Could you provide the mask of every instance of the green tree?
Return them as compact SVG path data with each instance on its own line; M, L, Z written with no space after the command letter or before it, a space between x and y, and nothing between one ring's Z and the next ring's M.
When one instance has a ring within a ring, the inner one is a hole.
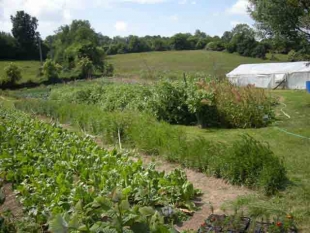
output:
M170 38L170 43L171 47L176 50L185 50L190 48L190 44L188 40L188 38L192 35L190 34L179 33Z
M17 11L16 15L11 17L12 25L13 23L12 33L14 37L20 45L21 49L20 53L23 58L38 58L39 56L37 42L39 38L36 36L38 35L36 31L38 26L38 20L34 17L31 16L23 11Z
M268 36L280 35L286 37L295 38L300 36L305 37L310 40L310 0L250 0L250 4L249 11L253 19L257 22L257 26L263 33L263 35Z
M17 42L13 36L11 34L3 32L0 32L0 59L15 59L17 58L18 50L18 46Z

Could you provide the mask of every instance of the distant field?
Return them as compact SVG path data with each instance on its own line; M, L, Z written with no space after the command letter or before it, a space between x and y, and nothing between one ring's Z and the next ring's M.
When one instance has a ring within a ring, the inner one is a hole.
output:
M5 75L4 71L5 67L9 65L11 62L15 64L21 68L22 72L22 80L20 80L20 83L23 83L31 80L31 81L35 82L38 81L38 77L37 76L40 65L40 62L38 61L0 61L0 77L4 76Z
M189 73L201 72L216 75L224 75L241 64L272 62L269 60L264 60L255 58L243 57L236 54L231 54L224 52L213 52L202 50L197 50L193 51L175 51L155 52L141 53L118 55L109 56L108 58L109 62L113 64L115 68L115 75L126 76L126 75L137 76L143 75L146 71L179 74L184 72ZM286 56L284 55L276 55L279 60L286 61ZM268 54L267 58L271 56Z
M115 76L123 76L121 77L131 76L140 77L149 73L158 74L158 73L181 74L184 72L189 73L205 73L217 76L222 76L236 67L241 64L248 63L258 63L271 62L269 59L265 60L253 58L243 57L236 54L231 54L224 52L213 52L202 50L198 50L194 51L176 51L154 52L144 53L128 54L109 56L107 60L115 66ZM40 61L0 61L0 77L4 75L4 68L11 62L17 64L22 70L22 79L19 83L23 83L29 81L38 82L39 80L38 76L37 76L40 65ZM277 55L277 58L282 61L286 61L286 55ZM268 54L267 58L271 56Z

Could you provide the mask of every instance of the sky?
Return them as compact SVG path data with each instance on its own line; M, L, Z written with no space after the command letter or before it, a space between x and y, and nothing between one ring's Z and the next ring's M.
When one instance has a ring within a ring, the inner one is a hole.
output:
M89 20L93 28L98 32L111 37L116 36L138 35L139 36L152 35L171 36L180 32L187 33L185 32L194 33L197 28L212 36L217 35L221 36L224 31L231 30L237 23L246 23L253 26L253 21L247 13L248 0L0 0L0 31L10 32L12 27L10 20L10 15L14 15L18 10L23 10L33 16L37 17L39 24L38 30L43 38L54 33L61 25L68 24L74 19Z

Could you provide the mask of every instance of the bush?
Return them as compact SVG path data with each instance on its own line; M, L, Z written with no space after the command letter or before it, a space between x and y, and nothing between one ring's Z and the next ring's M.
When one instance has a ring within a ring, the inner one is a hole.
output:
M78 58L77 65L76 69L77 69L80 74L81 78L91 78L91 76L94 70L94 66L92 61L87 57L81 57L83 58Z
M43 67L43 73L44 77L46 77L49 82L54 83L58 81L59 79L59 74L62 68L61 66L50 59L47 59L44 64Z
M275 117L273 109L273 106L276 102L276 100L266 95L265 91L262 89L258 89L250 85L246 87L238 87L233 85L228 82L222 82L220 83L209 83L205 85L205 89L209 90L210 88L214 88L214 94L215 96L214 101L218 114L218 118L222 126L234 128L257 128L266 126L273 121Z
M105 64L104 69L104 76L110 77L113 76L114 72L114 66L111 64Z
M191 113L186 102L187 102L187 93L185 83L175 82L161 81L154 86L152 92L153 94L148 105L148 107L153 114L157 117L157 119L166 121L173 124L191 124L195 122L195 114Z
M207 44L205 49L211 51L223 51L225 48L222 42L220 41L216 41L218 42L210 42Z
M310 59L310 55L304 54L299 51L297 53L295 50L291 50L288 55L288 61L293 62L302 61L306 61Z
M5 77L0 80L0 84L3 85L8 85L10 86L16 84L18 81L22 79L21 69L16 65L12 63L11 63L6 67L4 69L5 73Z
M234 184L240 185L244 184L248 187L255 188L261 187L268 195L274 194L278 190L284 188L287 180L286 176L286 172L282 163L273 153L270 149L269 146L262 143L247 135L245 135L239 140L235 142L229 150L222 156L214 159L210 166L209 173L214 174L227 180Z

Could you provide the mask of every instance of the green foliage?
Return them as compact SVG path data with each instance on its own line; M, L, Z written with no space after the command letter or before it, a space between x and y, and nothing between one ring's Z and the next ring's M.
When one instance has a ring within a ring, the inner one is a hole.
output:
M220 176L232 183L243 184L253 188L259 188L264 190L268 194L276 192L283 184L283 179L285 179L285 172L283 166L274 156L270 149L258 142L248 138L233 145L232 149L225 144L211 142L201 137L188 137L183 130L179 129L164 122L158 122L154 117L133 112L117 112L111 113L101 110L97 107L88 105L84 106L51 101L40 101L28 100L21 103L17 102L16 107L25 111L48 116L58 120L64 123L69 123L87 132L101 136L104 143L118 145L120 140L122 144L139 150L145 153L159 155L170 161L177 162L187 167L190 167L203 172L207 172L215 176ZM234 171L239 171L241 167L246 167L251 161L255 161L254 166L258 166L258 168L234 173ZM257 161L261 162L260 157L265 161L262 165L257 165ZM175 176L183 179L181 173ZM187 187L188 193L192 192L190 187ZM232 162L230 161L238 158L238 162ZM188 196L181 193L175 195ZM232 166L226 171L227 166ZM273 163L274 165L273 170L271 168Z
M266 35L279 35L282 37L287 38L287 37L295 39L300 36L303 37L310 38L309 30L310 26L310 1L300 0L281 1L279 0L274 1L256 0L250 0L251 7L250 8L250 13L252 17L257 23L258 28Z
M222 51L226 48L222 45L224 44L220 41L214 41L216 42L211 42L206 45L205 49L211 51Z
M59 75L61 71L62 67L61 66L50 59L47 59L44 64L42 69L44 77L50 82L53 83L59 80Z
M1 107L0 112L0 141L1 159L0 176L7 182L13 183L18 192L19 199L24 208L26 214L35 219L38 224L43 225L49 220L49 227L52 232L68 232L68 230L80 230L88 232L98 232L98 229L110 229L110 232L125 232L125 228L134 232L168 232L167 224L173 220L173 216L165 217L153 208L160 206L170 206L176 214L179 207L195 208L192 202L198 191L187 181L185 173L177 169L169 174L156 171L154 165L144 168L141 161L134 162L126 153L121 154L114 150L110 152L99 148L94 141L89 138L82 138L73 133L69 133L59 127L36 121L24 114ZM141 230L141 225L151 230Z
M243 136L241 140L235 142L228 152L212 161L213 165L209 172L230 181L233 184L237 184L239 185L244 184L249 187L263 187L266 194L270 195L275 193L278 190L284 188L287 181L286 172L282 163L273 153L268 146L263 144L249 136Z
M105 66L104 57L104 50L99 45L98 35L90 25L89 21L78 20L74 20L71 24L60 27L56 34L46 39L50 42L53 49L53 57L55 61L59 63L64 67L64 71L61 77L66 78L74 79L79 78L89 78L92 74L101 75L106 73L110 75L113 70L110 66ZM105 72L105 68L109 69Z
M264 90L259 90L252 87L235 87L228 83L204 81L199 81L189 78L186 82L162 80L153 85L125 84L93 85L77 87L64 87L53 89L50 96L50 100L60 100L72 103L93 104L99 106L102 110L109 111L123 111L125 110L142 112L152 114L158 119L174 124L192 125L197 123L204 127L209 126L215 126L239 128L256 128L266 126L273 121L274 117L273 108L273 99L266 95Z
M288 55L288 61L292 62L301 61L308 61L310 59L310 55L309 54L305 54L300 51L296 52L295 50L291 50Z
M226 45L226 47L227 51L231 53L236 52L243 56L261 58L265 58L267 51L267 50L264 44L257 41L256 40L255 35L255 31L247 25L245 24L239 24L234 28L232 30L230 36L231 38L229 42L227 40Z
M0 49L1 53L0 55L0 59L13 59L17 58L18 52L18 44L16 40L11 34L4 32L0 32Z
M94 70L94 67L92 61L87 57L83 57L79 59L78 58L77 67L77 68L83 78L90 78Z
M14 63L10 63L7 67L4 68L5 74L5 78L1 80L0 79L0 84L4 84L13 85L17 83L18 81L22 79L21 69L16 65Z
M273 107L277 102L275 99L267 95L264 90L255 88L254 86L240 87L235 86L227 82L218 83L213 85L214 89L215 101L214 103L217 109L219 115L219 119L222 125L229 127L238 128L255 128L262 127L266 126L272 122L275 118ZM211 89L212 83L205 86L206 90Z
M38 20L30 15L23 11L17 11L15 16L11 16L11 20L13 25L12 33L18 44L18 48L17 53L15 58L24 59L38 59L39 55L38 40L41 40L39 32L37 32ZM43 44L43 56L44 58L46 55L46 48ZM14 49L12 52L14 53Z

